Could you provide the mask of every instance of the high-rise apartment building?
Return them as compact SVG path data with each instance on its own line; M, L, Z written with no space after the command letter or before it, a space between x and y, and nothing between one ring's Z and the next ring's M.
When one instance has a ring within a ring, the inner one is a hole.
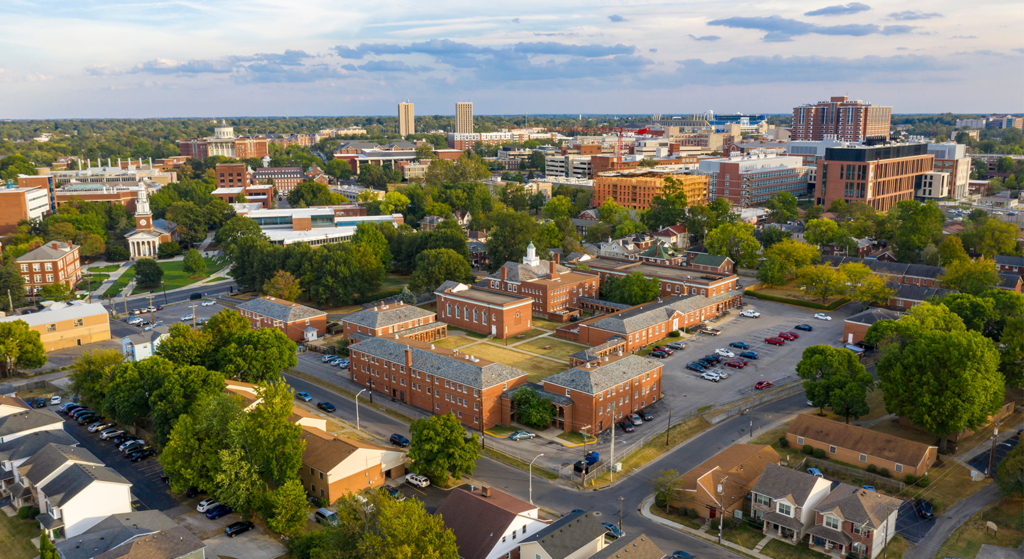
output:
M841 199L847 202L858 201L866 203L878 211L884 212L891 209L900 201L914 199L916 187L922 175L933 172L935 156L929 152L927 144L896 144L868 146L861 145L827 149L823 159L817 161L815 203L828 208L835 199Z
M415 133L414 108L414 104L410 102L403 103L399 103L398 108L399 130L400 135L404 137Z
M820 101L814 104L807 104L794 108L791 140L820 140L828 138L847 141L889 140L892 108L888 107L872 105L859 100L851 101L845 96L832 96L829 101Z
M473 106L472 102L456 102L456 116L455 133L460 134L472 134L474 130L473 125Z

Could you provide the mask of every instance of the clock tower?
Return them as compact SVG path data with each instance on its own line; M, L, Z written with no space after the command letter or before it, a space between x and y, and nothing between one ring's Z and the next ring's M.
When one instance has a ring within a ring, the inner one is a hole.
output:
M140 188L136 204L136 212L135 217L137 231L150 231L154 229L153 224L153 217L149 207L148 194L148 189L144 187Z

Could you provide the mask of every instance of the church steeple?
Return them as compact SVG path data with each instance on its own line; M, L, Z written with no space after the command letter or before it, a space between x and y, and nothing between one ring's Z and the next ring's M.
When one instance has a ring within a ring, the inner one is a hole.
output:
M138 197L136 201L136 212L135 216L136 224L136 230L153 230L152 215L149 204L148 195L148 189L144 186L140 188Z

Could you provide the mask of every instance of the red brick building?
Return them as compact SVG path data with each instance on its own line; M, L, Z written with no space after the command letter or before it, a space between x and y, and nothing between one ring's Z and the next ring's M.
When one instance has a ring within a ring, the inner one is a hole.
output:
M834 200L841 199L848 203L858 201L868 204L877 211L885 212L891 209L900 201L914 199L916 185L921 175L933 171L934 156L928 153L927 144L900 144L896 145L861 146L826 148L824 159L817 161L815 198L817 204L828 208Z
M496 272L485 279L480 285L479 289L521 297L528 297L533 300L532 313L553 321L564 322L569 320L570 316L578 314L580 297L597 297L599 282L597 275L573 270L559 264L557 255L550 261L538 259L532 241L522 263L507 262Z
M658 265L628 260L602 257L590 259L584 262L592 273L596 273L603 282L608 276L622 277L638 272L643 274L647 279L656 279L660 281L662 298L677 295L696 294L707 297L735 291L738 278L735 273L716 271L731 266L731 260L727 258L716 267L714 260L701 258L709 256L701 254L693 262L700 260L702 268Z
M438 348L411 339L397 340L382 337L367 338L350 346L350 368L351 380L376 392L438 415L453 413L465 426L477 429L487 429L501 422L501 394L505 391L525 383L528 372L453 350Z
M436 290L438 319L448 324L478 333L503 339L527 332L532 328L532 310L535 301L529 296L513 295L481 289L452 281L447 281Z
M845 96L833 96L829 100L794 108L791 140L822 140L829 137L845 141L862 141L870 139L889 139L892 108L868 104L861 101L851 101Z
M72 289L82 278L79 255L79 247L74 245L57 241L51 241L36 248L17 259L17 265L25 284L26 293L31 294L38 293L43 287L57 283L63 283Z
M392 336L408 337L423 342L430 342L447 337L447 324L438 321L435 313L419 307L400 303L371 308L343 315L341 322L343 326L343 334L350 343L369 337Z
M277 192L286 194L292 189L300 183L306 180L306 177L302 171L301 167L266 167L253 170L251 176L251 180L256 183L266 185L272 184Z
M313 308L273 297L259 297L243 303L237 307L237 311L244 317L248 319L253 328L275 328L281 331L290 339L297 342L315 339L326 334L327 320L327 313Z
M215 128L215 133L213 137L182 139L178 141L181 156L203 160L211 156L219 155L233 159L262 158L269 155L269 139L265 137L246 135L236 137L231 126L223 122Z

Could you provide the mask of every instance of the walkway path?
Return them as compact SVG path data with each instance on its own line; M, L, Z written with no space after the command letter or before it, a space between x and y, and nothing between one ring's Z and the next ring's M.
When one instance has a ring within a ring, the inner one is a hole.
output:
M644 501L641 507L641 514L645 519L687 534L698 537L713 543L717 543L718 539L717 532L711 533L708 529L709 523L705 523L699 530L690 528L653 514L650 510L654 500L652 497ZM723 539L720 545L745 555L754 557L757 559L773 559L759 552L763 548L762 544L766 545L771 538L766 536L754 550L749 549L738 544Z

